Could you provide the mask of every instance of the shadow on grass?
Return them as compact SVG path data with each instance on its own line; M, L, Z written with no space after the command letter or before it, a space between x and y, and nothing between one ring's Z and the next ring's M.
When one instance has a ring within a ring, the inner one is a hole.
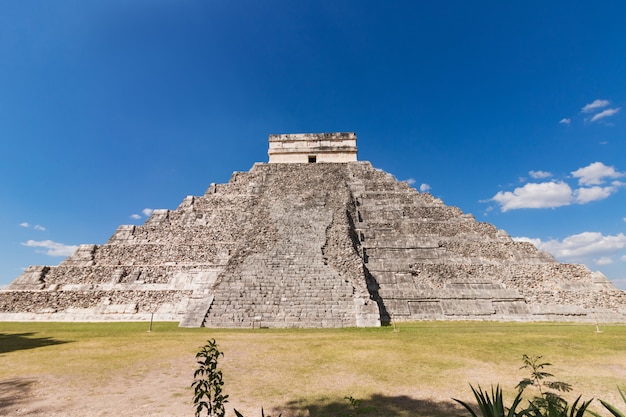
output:
M0 354L7 353L15 351L32 349L42 347L67 343L70 342L55 339L48 337L34 337L36 333L29 332L31 333L16 333L14 334L0 333Z
M349 400L333 401L306 402L298 401L290 402L279 410L273 410L272 416L281 414L292 416L325 417L350 417L354 416L387 417L441 417L458 416L464 414L464 408L452 401L439 401L415 398L403 395L399 396L388 396L380 394L375 394L361 400L357 411Z

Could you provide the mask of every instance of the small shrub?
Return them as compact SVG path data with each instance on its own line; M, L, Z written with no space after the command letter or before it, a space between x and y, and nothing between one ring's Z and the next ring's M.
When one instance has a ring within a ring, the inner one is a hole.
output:
M522 399L522 390L519 391L512 404L511 407L506 407L503 400L502 391L499 385L494 388L492 385L491 393L482 390L482 389L479 385L477 389L470 385L478 406L478 410L476 411L466 403L457 399L452 399L467 409L472 417L478 417L479 415L483 417L515 417L523 415L516 411Z
M353 398L352 396L348 396L343 399L345 399L350 402L352 409L352 413L342 415L341 417L357 417L362 415L371 413L376 411L376 408L372 406L362 406L362 400Z
M523 359L524 364L520 369L530 370L530 377L522 379L517 386L518 392L511 406L507 408L504 403L500 387L492 388L491 393L482 390L480 386L476 389L470 385L479 408L475 410L465 402L453 399L469 411L472 417L583 417L592 400L580 402L581 395L570 405L564 398L560 396L558 392L568 392L572 390L571 385L565 382L553 380L554 375L545 370L552 364L543 361L541 356L530 357L524 354ZM538 390L539 394L530 399L526 409L517 410L527 387L534 387ZM616 417L626 417L622 415L615 414Z
M196 409L195 413L196 417L200 417L203 411L206 411L208 417L224 417L225 413L224 405L227 401L228 395L222 394L222 388L223 384L222 371L217 368L219 356L224 354L218 348L215 339L209 339L196 355L198 367L194 373L194 381L192 385L194 392L193 402Z
M553 380L554 376L545 369L553 364L542 361L542 356L537 356L531 357L527 355L523 355L523 366L519 369L525 369L530 371L530 377L522 379L516 387L522 392L528 387L533 386L539 391L539 395L534 396L530 402L528 410L535 416L544 416L548 417L557 416L567 416L568 404L566 400L557 393L562 392L568 392L572 390L571 385L565 382ZM580 396L574 405L576 406Z
M551 403L539 403L539 405L531 400L529 407L525 412L523 416L534 417L583 417L592 400L578 404L580 400L581 396L579 396L570 407L567 401L563 400L559 402Z

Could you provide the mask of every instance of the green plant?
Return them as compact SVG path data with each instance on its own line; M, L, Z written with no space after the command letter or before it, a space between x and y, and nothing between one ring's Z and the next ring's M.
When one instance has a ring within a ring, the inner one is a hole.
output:
M517 395L514 399L510 408L505 407L502 394L502 391L499 385L491 388L491 393L482 390L482 389L479 385L477 389L470 385L478 406L478 411L476 411L466 403L457 399L452 399L467 409L472 417L478 417L478 415L485 417L515 417L523 415L517 412L516 410L522 399L522 390L518 391Z
M571 385L565 382L553 380L554 375L545 370L552 364L542 361L542 356L533 356L523 355L523 366L519 369L527 369L530 373L530 377L522 379L517 386L518 392L510 408L505 407L500 386L492 387L491 392L483 391L479 385L478 390L470 385L478 406L476 411L464 401L453 399L469 411L472 417L524 417L583 417L592 400L580 402L581 395L571 405L557 392L568 392L572 390ZM517 411L525 391L530 386L534 387L540 392L530 400L527 408ZM615 417L626 417L620 414Z
M626 414L620 411L614 406L600 399L601 404L614 416L617 417L626 417ZM624 403L626 403L626 394L618 387L618 392L619 392L622 399L623 399ZM593 413L595 416L599 417L599 415L595 413Z
M194 373L194 381L192 385L194 392L193 402L196 409L195 413L196 417L200 416L205 409L208 417L224 417L225 413L224 405L227 401L228 395L222 394L222 388L223 384L222 371L217 368L219 356L224 354L218 348L215 339L209 339L196 355L198 367Z
M356 417L360 416L364 414L368 414L376 411L376 408L372 406L362 406L362 400L353 398L352 396L348 396L343 399L345 399L350 402L352 408L352 412L348 414L343 414L342 417Z
M542 361L542 356L536 356L530 357L524 353L523 358L524 365L519 369L527 369L530 373L530 377L522 379L517 385L518 391L523 392L529 385L534 387L540 392L530 402L529 410L536 413L532 415L553 416L559 416L566 415L568 408L568 402L557 393L560 392L568 392L572 390L571 385L566 382L551 380L555 376L544 369L553 364Z
M538 404L532 401L530 403L528 408L524 412L524 416L531 417L583 417L592 400L580 403L580 407L578 404L580 400L581 396L579 396L570 407L566 400L561 399L561 401L552 403L548 402Z

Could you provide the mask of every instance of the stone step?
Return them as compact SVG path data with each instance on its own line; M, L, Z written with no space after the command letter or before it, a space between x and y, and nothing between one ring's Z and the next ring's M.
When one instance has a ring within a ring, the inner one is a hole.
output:
M203 327L205 319L208 313L214 298L213 295L195 298L193 297L189 299L188 307L184 317L179 323L179 327Z

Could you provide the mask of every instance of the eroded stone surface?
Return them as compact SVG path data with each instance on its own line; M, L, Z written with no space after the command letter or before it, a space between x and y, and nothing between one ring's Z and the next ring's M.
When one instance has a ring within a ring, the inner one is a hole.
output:
M312 134L291 134L269 135L269 148L268 153L269 159L269 163L331 163L352 162L357 161L356 135L352 132L340 132L336 133Z
M30 267L0 294L0 320L174 320L185 326L235 327L317 327L376 326L395 320L505 320L624 321L626 293L615 288L603 275L581 265L563 264L528 243L514 242L506 233L489 224L482 223L426 193L421 193L367 162L257 164L248 172L235 172L227 184L211 184L204 196L188 196L176 210L156 210L143 226L120 226L105 245L83 245L57 267Z

